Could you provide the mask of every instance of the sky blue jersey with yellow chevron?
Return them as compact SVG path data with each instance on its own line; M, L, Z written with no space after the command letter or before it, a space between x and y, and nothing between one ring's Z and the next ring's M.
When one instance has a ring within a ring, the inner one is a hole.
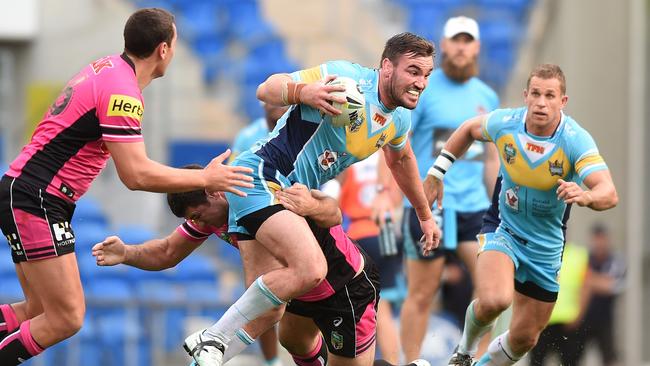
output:
M331 124L331 116L322 116L319 110L303 104L294 106L278 121L277 125L266 140L252 148L249 152L255 154L264 160L265 169L272 167L291 182L299 182L315 189L328 180L335 177L347 167L371 155L386 144L397 151L405 146L410 128L410 111L402 107L391 110L385 107L379 99L378 91L379 71L345 61L331 61L316 67L295 72L290 75L294 80L309 83L323 79L328 75L347 76L357 81L360 91L364 94L366 103L364 111L348 126L337 127ZM239 156L245 158L246 153Z
M483 122L483 134L486 139L495 143L499 153L501 164L500 172L503 178L499 199L501 226L512 231L518 236L528 241L528 249L533 253L538 252L540 258L548 258L548 254L560 255L564 242L563 227L568 219L567 204L557 198L558 179L580 183L591 173L608 169L589 133L570 117L562 113L561 122L551 137L538 137L527 132L525 125L526 107L518 109L498 109L489 114Z
M421 95L417 107L412 113L411 144L417 160L420 175L423 180L450 135L467 119L489 112L499 107L499 98L493 90L478 78L474 77L463 83L456 82L447 77L442 69L437 69L430 76L428 86ZM473 212L488 209L490 202L483 180L485 150L484 143L477 141L470 148L467 153L455 162L444 176L445 191L443 202L443 208L463 212ZM412 207L407 199L403 203L408 207Z

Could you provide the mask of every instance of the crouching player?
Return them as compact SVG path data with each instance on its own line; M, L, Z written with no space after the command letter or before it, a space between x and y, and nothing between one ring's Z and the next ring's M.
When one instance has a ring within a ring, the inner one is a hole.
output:
M379 299L378 271L375 264L348 238L340 225L341 215L337 202L316 190L309 190L303 185L298 184L276 193L278 202L288 209L306 218L327 260L328 270L325 280L309 292L293 300L287 306L283 317L281 308L255 320L239 330L228 346L224 356L224 363L240 352L258 336L278 321L281 315L279 334L280 342L291 354L296 364L300 366L323 365L372 365L374 359L377 303ZM161 270L173 267L203 243L209 235L214 234L237 247L236 237L227 234L228 211L229 205L223 194L207 195L203 189L190 192L168 194L168 203L174 215L187 219L166 238L153 240L137 245L126 245L116 236L109 237L94 246L92 252L100 266L110 266L122 263L146 270ZM267 250L260 246L241 259L258 271L278 268L282 266ZM247 285L259 277L259 273L245 273ZM417 366L429 365L425 361L417 360L412 365ZM383 360L376 364L387 365Z

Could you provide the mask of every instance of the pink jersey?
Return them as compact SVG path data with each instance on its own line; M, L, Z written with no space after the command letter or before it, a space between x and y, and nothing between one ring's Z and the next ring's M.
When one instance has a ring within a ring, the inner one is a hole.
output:
M135 73L135 65L125 54L104 57L87 66L69 81L61 94L51 106L35 130L30 142L24 147L19 155L11 164L7 175L24 181L68 201L74 202L87 191L92 182L105 166L110 155L103 142L142 142L141 125L144 108L144 103Z
M221 227L209 226L199 226L190 220L187 220L177 227L176 231L183 236L188 239L195 242L203 242L212 234L214 234L224 241L237 248L238 248L236 237L228 233L228 225L226 224Z

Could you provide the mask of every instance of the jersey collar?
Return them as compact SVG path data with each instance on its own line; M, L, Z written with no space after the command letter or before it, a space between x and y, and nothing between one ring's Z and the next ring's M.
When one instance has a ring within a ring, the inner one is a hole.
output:
M135 66L133 62L124 51L120 56L132 69L135 75L136 73L136 71Z

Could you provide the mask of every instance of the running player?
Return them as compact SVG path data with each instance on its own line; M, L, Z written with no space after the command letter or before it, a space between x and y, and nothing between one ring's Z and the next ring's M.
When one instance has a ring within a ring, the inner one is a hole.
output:
M284 207L300 215L307 215L309 224L328 262L328 274L322 284L287 304L285 313L280 323L280 339L284 347L288 349L298 366L317 365L371 365L374 354L375 327L375 315L379 293L378 272L376 266L344 233L340 225L341 214L336 201L315 190L310 191L303 185L295 185L277 193L278 199ZM165 239L155 239L139 245L126 245L115 235L92 247L99 266L109 266L122 263L146 270L161 270L175 266L205 241L213 233L237 247L236 235L227 235L228 203L223 195L207 196L203 189L191 192L168 194L168 202L173 213L187 220ZM272 315L261 317L237 331L237 336L231 340L223 359L224 363L236 355L279 319ZM263 260L262 265L277 268L283 266L262 248L251 261ZM416 365L426 365L421 360ZM247 275L249 282L255 279ZM187 168L201 168L195 165Z
M275 105L292 105L265 142L241 154L232 164L255 169L255 188L247 191L248 197L243 201L227 192L230 209L230 231L238 233L240 250L244 259L248 252L264 247L276 258L288 266L268 272L260 272L257 280L215 325L190 335L184 343L200 366L221 366L222 351L218 347L203 344L204 341L227 343L238 329L250 320L317 286L327 273L326 261L306 221L277 203L274 192L298 182L312 189L334 177L348 166L369 156L380 148L384 149L387 159L401 189L412 202L417 212L424 235L423 250L428 251L436 247L439 234L421 185L412 183L418 179L417 166L407 138L410 124L410 109L414 108L433 68L433 44L411 33L402 33L388 40L381 58L381 69L375 70L345 61L328 62L317 67L288 74L274 74L258 87L257 95L263 102ZM365 95L366 107L360 115L347 127L336 127L331 124L331 115L340 113L330 102L345 102L342 98L329 93L344 90L342 86L327 85L336 75L352 77Z
M82 326L85 310L83 293L74 252L75 236L70 224L76 200L85 193L91 183L104 167L109 157L113 158L120 178L129 189L162 192L184 191L194 189L226 190L241 194L232 185L248 186L249 177L240 173L250 170L222 165L227 153L217 158L204 170L190 171L171 168L152 161L147 157L140 126L144 110L141 92L153 79L163 76L174 55L177 36L173 15L161 9L141 9L130 16L124 29L125 50L123 54L104 57L83 68L67 85L36 128L31 140L22 150L0 182L0 226L11 247L13 260L25 297L23 302L0 305L0 365L16 365L40 353L46 348L75 334Z
M459 159L445 176L445 199L442 203L443 211L434 210L434 214L439 214L444 234L443 242L444 248L425 256L420 252L418 240L422 234L416 220L415 212L408 201L404 202L403 228L408 290L401 312L401 343L406 359L419 357L420 350L427 327L434 297L439 287L445 261L445 250L455 251L473 277L478 247L476 236L480 230L483 215L490 203L489 199L499 168L498 155L493 145L475 142L463 159ZM497 109L499 102L496 93L477 77L480 36L478 24L474 19L460 16L448 19L444 26L441 43L442 57L441 67L432 73L429 83L412 115L412 130L411 141L422 179L452 132L464 121L470 118Z
M513 312L509 330L494 339L476 365L504 366L516 363L535 345L540 333L547 324L559 290L557 276L560 269L565 238L563 233L572 203L599 211L614 207L618 201L616 190L607 167L589 133L562 111L567 102L565 76L558 65L545 64L537 67L530 74L524 94L525 108L496 110L488 115L470 119L454 132L431 168L424 184L427 195L441 202L443 194L443 178L458 156L463 155L474 140L490 141L496 144L500 156L502 180L498 198L498 218L491 217L490 221L501 220L495 231L479 235L480 253L477 262L477 297L467 309L462 338L448 365L472 366L472 353L480 336L489 330L494 319L513 302ZM583 190L579 183L584 183L587 189Z
M242 152L254 146L256 142L265 138L270 131L274 129L278 119L285 113L288 108L287 106L277 106L263 103L264 116L257 119L237 134L231 148L232 152L229 158L229 164ZM261 349L267 366L280 366L281 363L278 357L278 341L277 332L275 326L259 337Z

